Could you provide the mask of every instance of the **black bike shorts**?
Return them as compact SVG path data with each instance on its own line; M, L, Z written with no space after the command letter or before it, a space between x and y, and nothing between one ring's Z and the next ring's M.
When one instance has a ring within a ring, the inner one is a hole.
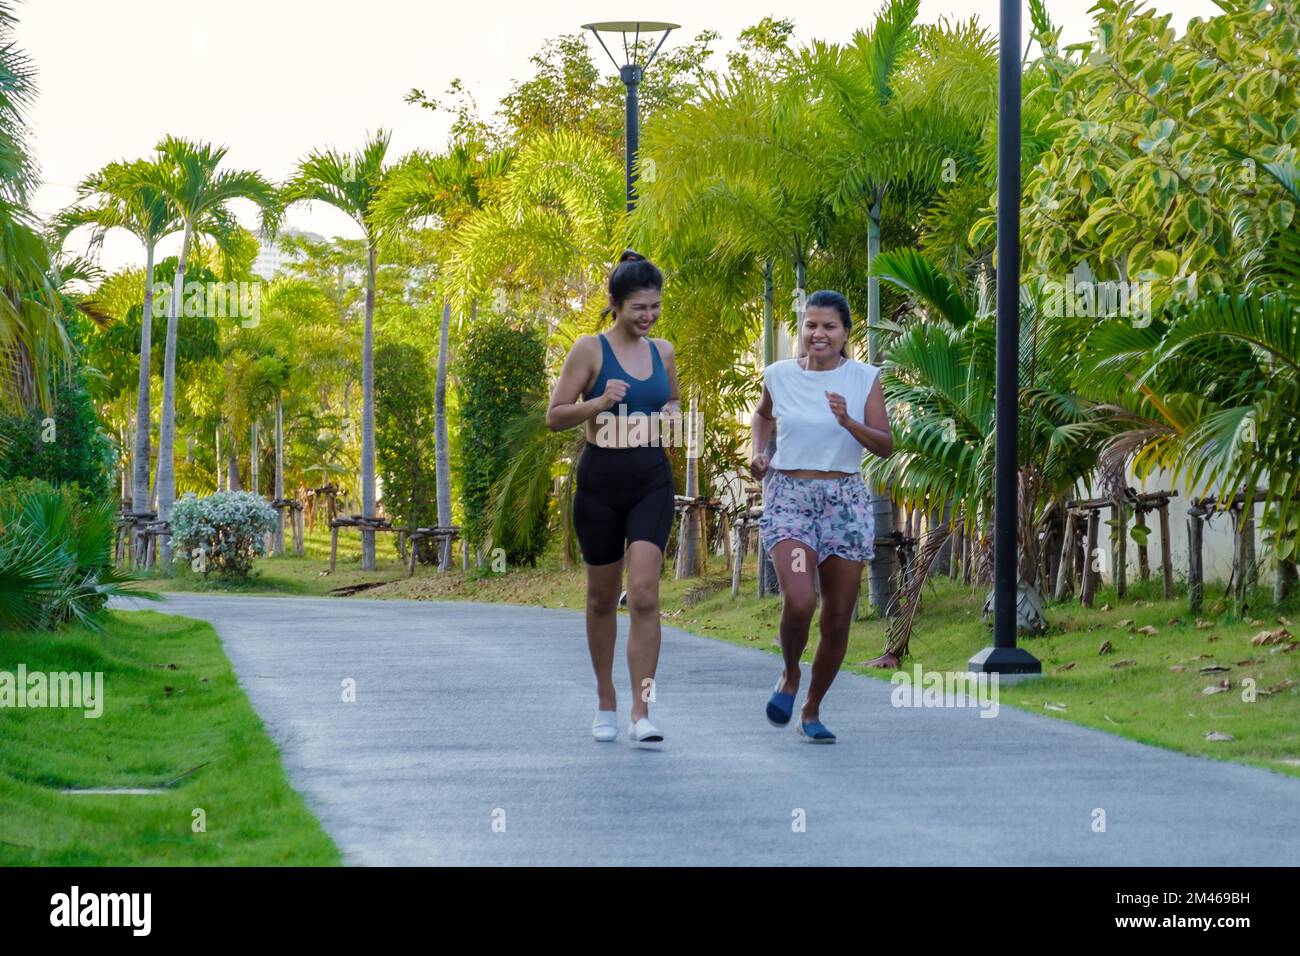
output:
M584 561L590 565L608 565L624 557L626 543L641 540L650 542L665 551L674 516L674 489L671 465L662 446L626 448L605 448L587 443L579 460L573 508L574 525Z

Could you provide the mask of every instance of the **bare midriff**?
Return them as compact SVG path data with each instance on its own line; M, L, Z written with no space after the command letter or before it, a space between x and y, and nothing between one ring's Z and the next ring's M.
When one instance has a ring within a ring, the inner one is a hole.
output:
M588 444L604 448L635 448L653 445L672 445L673 425L663 423L669 417L656 413L655 417L634 414L620 418L616 411L601 412L586 422L586 440ZM601 422L608 422L608 427L602 430ZM643 422L635 422L636 417L645 418ZM604 419L605 414L611 417Z
M803 469L797 469L793 470L781 470L781 473L794 478L807 479L838 479L847 477L851 477L854 473L839 471L826 471Z

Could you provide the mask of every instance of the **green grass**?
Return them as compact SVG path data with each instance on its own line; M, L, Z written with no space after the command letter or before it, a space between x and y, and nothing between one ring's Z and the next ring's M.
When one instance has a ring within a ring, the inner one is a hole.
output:
M1156 599L1152 588L1146 598L1130 596L1117 604L1113 591L1101 590L1094 611L1071 602L1048 607L1049 629L1046 635L1019 641L1042 662L1045 677L1001 685L1000 703L1116 733L1135 740L1193 754L1254 764L1300 777L1300 653L1270 653L1277 645L1255 647L1249 641L1258 631L1280 628L1273 613L1254 624L1220 615L1209 628L1199 629L1181 601ZM917 663L925 671L964 671L971 655L991 643L991 631L980 619L984 593L941 580L926 594L913 638L912 657L902 663L907 672ZM727 589L708 595L671 622L686 629L737 643L752 643L772 649L780 612L777 600L760 604L755 597L734 604ZM887 680L892 674L861 666L881 651L885 626L877 620L854 625L845 667L850 670ZM1260 692L1252 703L1243 700L1243 680L1248 677L1259 691L1278 688L1271 696ZM1202 689L1227 679L1231 689L1206 697ZM1212 730L1233 735L1233 742L1207 741L1204 735ZM1224 673L1200 674L1199 668L1217 664L1230 668ZM1155 628L1153 636L1137 631L1145 625ZM1098 653L1106 640L1112 645L1109 653ZM815 635L806 657L809 661L816 644ZM1108 602L1114 610L1100 610Z
M28 672L104 672L103 714L89 719L80 708L4 708L0 714L0 865L335 865L341 856L287 779L278 754L238 684L214 631L206 623L149 611L107 614L105 637L77 628L51 633L0 632L0 671L16 672L20 661ZM153 795L74 795L61 792L68 788L157 788L172 782L165 793ZM193 832L196 807L206 814L206 832Z
M1021 641L1043 664L1045 677L1000 686L1000 703L1183 752L1253 764L1300 777L1300 652L1271 653L1278 645L1252 647L1250 638L1262 630L1280 628L1277 618L1300 622L1300 601L1275 609L1263 589L1252 595L1253 617L1237 621L1216 598L1223 587L1207 586L1204 619L1214 626L1198 629L1182 595L1166 601L1157 580L1132 584L1123 602L1117 601L1112 587L1100 588L1093 610L1072 601L1048 606L1049 633ZM260 559L250 590L262 593L322 594L339 585L385 580L383 586L361 593L363 597L496 602L582 610L585 602L585 580L580 568L566 567L552 551L537 567L498 575L476 571L440 574L421 566L410 580L392 552L391 538L381 537L379 573L359 572L353 542L346 563L341 542L338 572L327 577L328 542L310 542L307 559ZM740 598L731 598L729 578L720 573L721 559L713 555L714 574L678 582L666 576L661 585L661 605L665 622L693 633L765 649L774 654L781 607L779 599L754 597L754 561L747 562ZM971 655L991 643L991 633L980 617L987 587L968 587L940 578L927 587L904 670L964 670ZM885 680L892 674L861 666L880 652L884 642L885 622L868 618L853 625L845 668ZM1261 692L1253 703L1243 700L1243 680L1249 678ZM1231 689L1207 696L1202 689L1227 679ZM1205 740L1212 730L1233 735L1231 743ZM1230 670L1205 676L1198 669L1218 663ZM818 640L815 631L805 658L810 661ZM1113 645L1109 654L1097 653L1106 639ZM1136 630L1149 625L1158 632L1148 636Z

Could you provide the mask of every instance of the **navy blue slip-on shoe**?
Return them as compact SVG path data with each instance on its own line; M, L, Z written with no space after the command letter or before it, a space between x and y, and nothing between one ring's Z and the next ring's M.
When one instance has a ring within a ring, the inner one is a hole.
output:
M795 700L795 694L782 692L778 690L773 693L766 706L766 715L768 720L773 726L782 727L786 726L791 719Z
M818 720L799 724L798 731L809 743L822 744L834 744L837 738Z

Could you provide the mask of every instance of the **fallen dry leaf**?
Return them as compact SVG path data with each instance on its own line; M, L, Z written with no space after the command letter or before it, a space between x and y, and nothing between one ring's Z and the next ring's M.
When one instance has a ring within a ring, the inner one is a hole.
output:
M1137 633L1141 633L1148 636L1153 636L1158 633L1157 629L1151 625L1147 625L1137 629Z
M1208 741L1219 742L1231 742L1235 740L1233 736L1226 733L1215 731L1211 731L1204 734L1204 739Z
M1104 612L1112 610L1112 606L1108 603L1107 603L1102 606L1100 610Z
M1180 618L1175 617L1170 619L1166 622L1168 626L1178 626L1181 622Z
M1218 685L1209 685L1202 689L1202 695L1211 695L1224 692L1228 689Z
M1107 640L1100 645L1098 652L1099 655L1103 655L1111 652L1112 648L1111 642Z
M1065 704L1054 704L1045 702L1043 706L1046 709L1054 711L1065 711L1067 708Z
M1062 665L1055 669L1055 673L1059 673L1070 670L1075 666L1075 662L1069 662Z
M1176 673L1181 673L1186 669L1181 665L1173 665L1169 667L1169 671Z
M1214 622L1198 618L1197 619L1195 625L1196 629L1207 629L1214 626Z
M1227 672L1231 669L1225 666L1217 664L1212 664L1200 668L1199 673L1206 674L1222 672Z
M1122 629L1130 626L1135 622L1131 619L1122 619L1113 626L1117 629Z
M1276 619L1277 623L1281 624L1285 627L1289 628L1294 626L1290 620L1283 616L1280 616Z
M1138 662L1134 659L1122 659L1110 665L1112 669L1135 665Z
M1264 659L1258 658L1251 658L1244 660L1235 662L1237 667L1244 667L1264 662Z
M1267 689L1266 693L1275 694L1288 689L1296 685L1297 681L1291 678L1287 678L1282 682Z

